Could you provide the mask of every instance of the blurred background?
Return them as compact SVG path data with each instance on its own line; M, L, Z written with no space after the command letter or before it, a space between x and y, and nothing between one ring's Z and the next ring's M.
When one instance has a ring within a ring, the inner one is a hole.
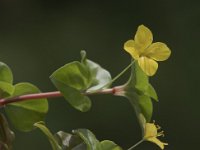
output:
M154 102L154 110L153 119L161 126L162 126L166 136L162 140L168 142L167 150L179 150L198 149L200 132L198 128L200 125L200 102L197 94L199 89L199 65L200 61L199 56L200 52L199 48L200 22L200 2L196 0L187 0L183 1L179 0L155 0L151 1L145 0L133 0L87 1L51 0L47 1L43 0L0 0L0 61L4 62L10 66L14 75L14 82L16 83L25 81L33 83L43 91L53 91L55 88L50 81L49 77L54 70L71 61L76 60L80 60L79 52L83 49L87 51L88 57L98 63L111 72L112 76L118 74L130 61L130 57L127 53L123 51L123 43L134 36L136 30L139 24L144 24L152 30L154 37L154 41L161 41L167 44L172 50L172 54L169 60L159 63L159 69L156 75L151 78L151 82L157 91L160 102L158 103ZM101 140L108 139L112 140L126 149L138 141L141 137L140 127L135 116L134 111L127 100L121 97L113 97L109 95L100 95L96 96L92 96L93 104L91 111L84 113L79 112L72 108L63 98L53 99L49 100L50 109L46 119L47 126L55 133L60 130L71 132L71 130L79 128L88 128L96 134L97 138ZM16 133L16 139L14 145L14 150L50 150L51 148L45 136L38 129L28 133L19 132L13 129ZM146 142L134 149L138 150L155 150L159 149L156 145ZM127 73L113 85L119 85L125 83L128 78L129 74Z

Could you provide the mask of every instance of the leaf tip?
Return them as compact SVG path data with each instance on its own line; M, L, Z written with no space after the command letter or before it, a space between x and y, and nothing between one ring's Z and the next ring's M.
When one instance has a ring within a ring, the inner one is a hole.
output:
M81 58L81 62L84 62L86 59L86 55L87 55L85 50L81 50L80 52Z

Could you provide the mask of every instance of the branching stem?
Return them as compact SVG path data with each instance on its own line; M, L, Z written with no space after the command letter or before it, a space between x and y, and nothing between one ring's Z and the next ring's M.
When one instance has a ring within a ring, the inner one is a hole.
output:
M37 93L32 94L28 94L14 97L8 98L4 98L0 99L0 107L5 106L7 104L11 103L24 101L31 100L35 100L45 98L50 98L63 97L62 93L59 91L55 91L51 92ZM122 75L133 65L135 61L132 61L129 65L120 72L117 76L112 79L112 81L105 85L101 90L96 91L92 92L83 92L82 94L86 95L103 94L108 94L119 95L120 91L122 91L123 87L124 86L119 86L111 88L105 89L103 89L103 88L108 86L109 85L110 85Z
M45 98L53 98L64 97L64 95L59 91L53 91L51 92L35 93L22 95L14 97L4 98L0 99L0 107L6 106L7 104L19 102L33 100L37 100ZM124 90L124 86L115 86L117 87L102 89L110 85L126 72L135 62L136 61L133 61L125 68L116 76L107 84L100 89L101 90L94 91L90 91L82 92L83 95L88 95L105 94L119 95L123 95ZM127 149L127 150L131 150L138 146L140 144L145 140L143 139L139 141L134 145Z
M109 86L114 82L126 72L135 62L135 60L132 60L134 61L130 61L132 62L126 67L118 74L112 79L109 83L102 87L103 90L104 87L108 87Z
M112 83L116 80L128 70L135 62L136 61L131 61L131 63L125 68L116 76L113 78L111 82L112 82Z

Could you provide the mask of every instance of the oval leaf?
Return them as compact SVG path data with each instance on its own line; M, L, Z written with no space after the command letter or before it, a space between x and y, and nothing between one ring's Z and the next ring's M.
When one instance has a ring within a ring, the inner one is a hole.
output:
M4 98L12 95L14 91L14 86L12 84L2 81L0 81L0 98Z
M83 91L83 90L87 89L90 85L90 74L88 70L84 65L77 61L75 61L70 63L69 63L58 69L50 76L50 79L58 81L75 89Z
M2 62L0 62L0 81L6 82L12 84L13 82L13 77L11 69L4 63Z
M136 115L143 130L144 124L144 123L149 122L150 122L152 115L153 111L153 107L152 102L150 98L150 97L143 95L139 95L135 92L131 91L132 92L126 92L126 96L129 100L133 107L136 113ZM142 115L143 115L145 119L145 122L141 116Z
M90 130L86 129L76 129L78 130L73 130L73 133L79 136L84 142L87 146L87 150L101 150L100 147L100 143L96 138L95 136Z
M147 96L149 96L155 100L158 101L158 97L156 92L152 85L149 82L149 77L142 71L137 62L134 62L136 63L132 65L132 73L128 84L130 84L128 85L133 87L131 88L134 88L139 95L143 95L143 94Z
M52 81L57 88L63 95L66 100L75 108L80 111L85 112L89 110L90 110L92 104L90 99L88 98L90 97L85 96L79 91L73 88L54 79L52 79Z
M86 96L83 95L82 92L83 91L89 87L90 83L90 75L87 69L87 68L84 67L84 65L78 62L74 62L67 64L60 68L53 73L50 78L53 83L57 88L63 95L66 100L75 108L80 111L84 112L88 111L91 107L91 103L90 99Z
M122 148L113 142L108 140L103 140L105 141L101 141L100 145L101 143L101 150L122 150Z
M153 111L153 107L151 99L152 96L155 99L157 99L157 96L155 91L149 82L148 77L140 68L137 63L136 63L132 65L132 69L131 76L129 80L125 85L125 97L127 97L135 110L137 116L139 120L140 124L143 130L144 124L146 122L150 122L152 115ZM145 122L144 120L145 118ZM142 116L144 117L141 117Z
M54 136L59 145L61 146L63 150L78 150L78 148L82 148L79 150L86 150L86 145L84 144L82 139L76 135L73 135L62 131L58 131L60 132L57 132Z
M45 116L48 111L48 103L46 99L34 99L36 100L31 100L13 103L6 105L5 109L8 116L12 124L18 129L22 131L29 131L33 129L33 124L36 122L44 120ZM29 83L20 83L15 85L15 90L13 96L17 96L26 94L39 93L40 91L37 87Z
M146 91L149 85L149 77L142 71L137 62L135 62L132 66L131 70L132 69L131 81L130 81L133 87L137 89L139 91L143 93Z
M86 53L85 51L81 51L82 63L87 67L90 72L91 76L91 83L90 88L86 91L90 92L98 90L103 88L107 88L109 86L108 83L111 82L112 79L110 73L106 70L103 68L98 64L86 58Z

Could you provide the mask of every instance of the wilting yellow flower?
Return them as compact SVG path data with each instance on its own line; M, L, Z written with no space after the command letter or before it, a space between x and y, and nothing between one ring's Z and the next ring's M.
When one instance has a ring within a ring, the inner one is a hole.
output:
M151 76L155 74L157 70L158 66L158 63L155 61L163 61L169 58L169 57L171 53L170 49L168 48L166 44L159 42L152 43L153 41L153 37L152 33L148 28L143 25L140 25L138 28L134 38L134 40L128 40L124 45L124 49L136 60L137 60L139 65L144 72L149 76Z
M146 123L144 131L144 136L143 138L144 140L152 142L156 144L162 149L164 149L164 146L167 145L169 144L160 141L157 137L161 136L165 136L164 135L163 131L159 132L157 131L161 128L158 126L157 126L153 123Z

